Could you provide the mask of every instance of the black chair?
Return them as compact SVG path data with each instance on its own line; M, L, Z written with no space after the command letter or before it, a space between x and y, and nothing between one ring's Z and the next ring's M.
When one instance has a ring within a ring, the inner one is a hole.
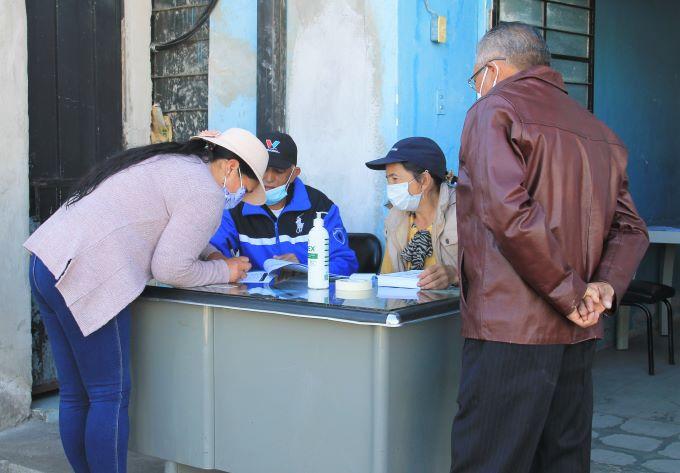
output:
M650 375L654 375L654 360L652 314L647 306L660 303L664 303L667 309L668 315L668 352L669 364L674 365L674 340L672 308L670 300L675 294L675 288L661 284L645 281L637 281L632 281L628 289L622 299L620 305L634 307L641 309L645 315L647 320L648 369Z
M349 246L356 254L359 265L359 272L364 273L378 273L382 264L383 252L381 244L379 240L375 235L368 233L349 233Z

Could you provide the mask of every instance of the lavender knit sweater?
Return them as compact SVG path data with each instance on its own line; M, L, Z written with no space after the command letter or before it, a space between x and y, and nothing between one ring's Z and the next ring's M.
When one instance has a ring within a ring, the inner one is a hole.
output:
M24 247L42 260L58 281L56 285L84 335L89 335L104 325L140 295L150 278L175 286L190 287L229 282L229 270L224 261L202 261L203 256L214 250L208 243L220 224L224 203L223 190L214 180L207 165L196 156L165 155L152 158L116 174L99 185L92 193L68 208L62 207L51 217L24 243Z

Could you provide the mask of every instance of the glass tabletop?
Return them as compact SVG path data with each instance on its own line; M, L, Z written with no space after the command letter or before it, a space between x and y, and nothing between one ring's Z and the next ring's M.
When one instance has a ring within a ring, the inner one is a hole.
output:
M330 283L329 289L323 290L316 290L307 288L307 278L303 274L289 278L276 280L270 284L230 284L207 286L186 289L192 291L268 300L289 301L301 303L319 304L331 307L361 309L376 311L390 311L418 305L450 299L457 300L459 296L459 288L453 288L445 290L427 291L386 287L377 287L375 280L371 290L345 293L336 291L334 282Z

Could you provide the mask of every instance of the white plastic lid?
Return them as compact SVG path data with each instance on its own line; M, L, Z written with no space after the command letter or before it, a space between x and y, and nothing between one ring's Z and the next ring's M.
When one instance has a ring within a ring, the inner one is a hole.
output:
M322 212L318 211L320 212L316 212L317 216L314 220L313 222L313 226L318 227L323 227L324 223L323 216L323 214L327 214L327 212Z

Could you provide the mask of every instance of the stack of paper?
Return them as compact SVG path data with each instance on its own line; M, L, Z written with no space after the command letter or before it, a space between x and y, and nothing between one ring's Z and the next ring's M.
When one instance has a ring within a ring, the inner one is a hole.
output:
M409 288L405 288L389 287L383 286L378 288L376 296L381 299L402 300L418 300L420 291L419 289Z
M284 260L279 260L271 258L273 259L268 259L263 263L264 271L249 271L244 279L240 280L239 283L248 284L268 284L272 282L274 278L274 274L283 269L301 273L307 273L307 266L300 263L295 263Z
M409 271L383 274L378 275L377 280L379 286L416 289L418 288L419 276L422 272L421 270L413 270Z
M264 271L251 271L247 273L245 278L239 281L239 283L248 284L268 284L274 279L273 276Z
M308 269L307 265L300 263L296 263L284 260L279 260L271 258L266 260L263 264L263 268L269 275L283 269L289 271L293 271L303 273L307 273Z

